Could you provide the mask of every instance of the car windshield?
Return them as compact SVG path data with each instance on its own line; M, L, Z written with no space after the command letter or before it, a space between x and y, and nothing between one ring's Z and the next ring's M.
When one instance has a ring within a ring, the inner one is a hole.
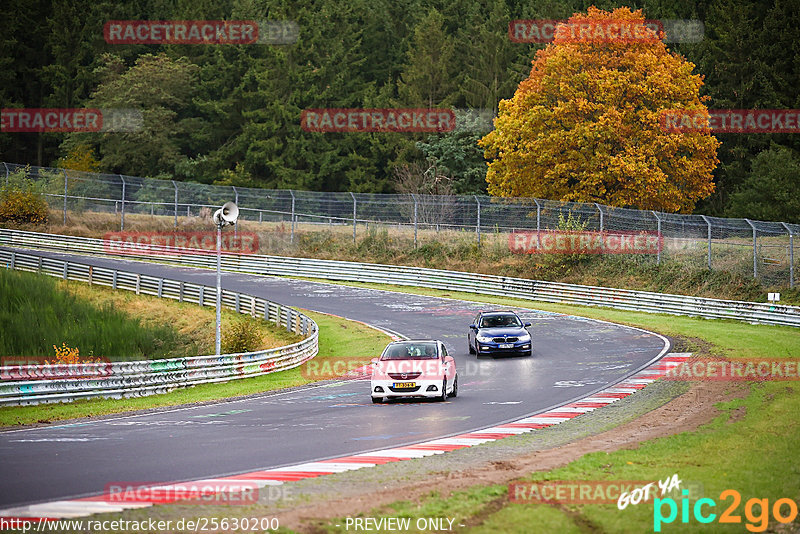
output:
M434 359L438 358L436 342L417 342L415 343L403 343L390 345L385 351L380 360L424 359Z
M521 327L522 325L518 317L514 315L492 315L488 316L484 316L481 320L480 328L507 327Z

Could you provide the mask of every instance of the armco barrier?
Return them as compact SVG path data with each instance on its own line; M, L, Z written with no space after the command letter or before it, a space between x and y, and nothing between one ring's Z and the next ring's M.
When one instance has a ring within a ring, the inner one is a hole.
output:
M618 309L722 319L731 319L755 323L794 326L800 326L800 307L767 303L746 302L551 282L511 277L412 267L290 257L227 254L222 257L222 268L229 271L285 276L300 276L333 280L366 282L413 286L549 302L608 307ZM0 229L0 246L43 249L47 250L108 256L100 239L37 233ZM204 255L167 255L162 252L157 255L138 255L126 253L121 257L208 268L215 268L215 257Z
M285 326L289 331L306 336L304 340L287 346L247 353L137 361L59 365L0 366L0 405L19 405L70 401L82 398L98 397L117 398L141 396L167 392L179 387L250 377L296 367L316 355L318 351L318 329L315 322L303 314L283 305L233 291L223 290L222 305L241 313L247 313ZM7 268L38 272L52 276L133 291L144 294L207 306L216 306L216 288L190 283L21 253L0 250L0 260Z

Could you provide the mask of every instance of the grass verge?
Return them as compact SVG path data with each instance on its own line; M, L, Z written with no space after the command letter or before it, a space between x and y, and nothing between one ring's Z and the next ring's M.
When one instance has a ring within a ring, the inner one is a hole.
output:
M167 394L118 400L108 399L81 400L72 403L0 408L0 427L43 423L50 423L62 420L97 416L187 404L215 401L227 398L249 395L307 384L314 381L302 375L302 367L251 378L233 380L225 383L201 385L178 389ZM354 354L365 354L365 363L369 362L369 355L378 354L389 340L388 336L365 325L332 316L310 312L304 312L316 321L320 330L319 354L314 361L320 361L333 358L350 357Z
M0 271L0 323L4 326L0 333L0 355L11 364L19 362L42 363L43 359L55 360L53 345L80 349L80 358L98 358L115 361L195 356L214 353L214 337L215 314L212 308L118 290L76 281L66 281L32 273L4 270ZM298 342L300 337L272 323L224 309L222 315L223 349L227 352L260 350ZM231 340L241 338L242 330L248 334L248 347L234 347Z

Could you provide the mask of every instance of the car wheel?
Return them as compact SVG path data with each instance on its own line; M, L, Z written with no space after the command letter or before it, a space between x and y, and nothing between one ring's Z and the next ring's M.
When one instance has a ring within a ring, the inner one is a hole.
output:
M469 354L475 354L476 352L472 345L468 339L468 348Z
M525 356L529 357L532 356L532 349L528 351L525 354Z
M456 374L454 378L453 387L452 392L448 395L453 398L457 397L458 391L458 375Z
M444 378L441 393L441 395L436 399L441 402L446 401L448 394L447 396L446 388L447 384L446 379L445 380Z
M376 404L379 404L383 402L383 398L381 397L372 397L372 402Z

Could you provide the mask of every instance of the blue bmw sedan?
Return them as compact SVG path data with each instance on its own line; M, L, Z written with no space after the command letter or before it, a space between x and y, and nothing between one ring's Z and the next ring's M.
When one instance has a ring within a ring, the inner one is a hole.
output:
M532 352L532 343L530 334L526 329L531 323L523 323L519 316L512 311L492 311L490 312L480 312L470 326L468 337L468 345L470 354L475 354L479 357L485 355L519 355L530 356Z

